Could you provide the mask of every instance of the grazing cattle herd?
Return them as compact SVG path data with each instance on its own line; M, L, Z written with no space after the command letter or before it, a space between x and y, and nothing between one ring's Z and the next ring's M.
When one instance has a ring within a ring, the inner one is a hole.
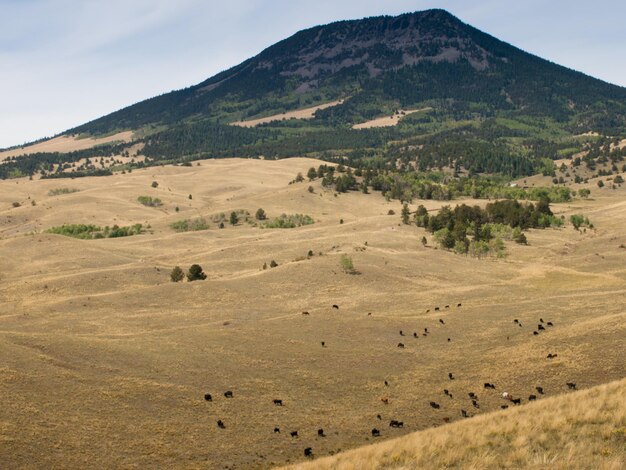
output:
M503 391L499 397L515 405L520 405L523 400L519 397L515 398L509 392ZM479 397L474 391L468 391L467 395L473 408L480 409ZM544 324L550 327L555 325L551 322L546 322L540 317L537 329L532 332L534 336L538 336L540 331L546 331ZM404 422L396 419L390 419L389 428L404 428ZM435 401L428 401L432 409L444 411L441 404ZM496 385L490 382L484 382L483 386L484 390L496 390ZM303 456L313 458L313 447L305 447ZM381 431L376 428L371 428L371 437L381 437ZM282 407L286 405L282 399L273 399L273 405ZM472 416L466 409L460 409L461 418L468 418ZM320 427L317 431L317 438L326 438L325 430ZM226 425L222 419L217 419L217 428L226 429ZM230 399L234 398L233 391L229 390L223 393L224 397ZM204 393L205 402L213 402L213 396L209 393ZM565 384L569 390L576 390L576 383L569 382ZM385 405L389 404L389 396L381 396L380 401ZM292 439L299 438L298 430L294 430L289 433ZM545 394L544 388L536 385L535 390L540 395ZM528 402L537 400L537 395L531 393L528 398ZM452 399L452 395L448 389L444 389L442 393ZM548 353L547 359L557 358L557 353ZM454 373L448 372L448 380L455 380ZM442 421L446 423L450 422L450 416L443 416ZM442 327L447 324L441 317L438 322ZM280 435L280 427L274 427L273 432ZM429 331L426 326L422 335L428 337ZM406 346L401 341L397 347L403 350ZM523 327L517 318L512 321L520 327ZM503 404L499 407L504 410L508 408L509 404ZM412 336L417 339L419 335L415 331ZM384 379L384 385L388 387L390 383ZM376 419L382 420L381 414L377 414ZM399 330L400 336L405 336L403 330ZM339 306L335 304L332 309L338 310ZM311 314L307 311L301 313L307 316ZM434 311L440 311L440 307L434 307ZM322 348L326 346L325 342L321 341ZM449 309L451 305L445 305L445 309ZM458 303L456 308L460 308L462 304ZM452 340L448 337L448 342ZM426 313L430 312L429 308Z

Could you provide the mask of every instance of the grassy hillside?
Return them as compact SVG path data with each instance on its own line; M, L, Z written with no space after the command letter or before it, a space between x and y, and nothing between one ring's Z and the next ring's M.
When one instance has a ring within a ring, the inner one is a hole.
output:
M493 413L424 431L306 463L287 467L291 470L325 469L346 470L451 468L535 468L568 469L576 468L612 470L623 469L626 465L626 379L534 403L523 407Z
M339 193L318 179L293 183L295 176L323 163L318 160L297 158L274 161L238 159L203 160L190 166L167 165L74 180L16 178L0 181L0 357L0 468L158 467L163 468L267 468L306 460L302 451L311 446L317 458L373 443L371 428L378 427L384 440L462 420L460 409L477 416L500 410L502 390L523 398L521 413L537 385L545 389L538 402L569 392L565 382L576 382L581 390L624 378L626 249L626 187L609 185L609 177L593 178L579 186L592 189L591 197L550 204L552 212L566 220L562 227L526 230L528 246L505 240L506 256L477 258L441 250L426 229L401 223L402 204L375 191ZM56 227L124 228L142 225L133 236L80 239L46 230ZM169 277L175 265L186 271L195 263L203 267L207 280L175 283ZM309 215L315 223L293 228L269 228L282 216ZM413 213L421 203L432 214L451 201L415 200L408 206ZM595 226L575 229L569 217L580 213ZM489 201L462 196L456 203L485 206ZM533 335L540 318L555 325ZM545 186L551 178L538 175L527 182ZM267 213L267 225L253 218L260 207ZM355 273L345 271L343 257L351 258ZM389 428L391 418L405 422L402 429ZM143 205L144 198L160 199L161 206ZM474 407L467 393L476 392L480 408ZM483 390L484 382L494 383L497 390ZM239 220L234 226L229 221L233 211Z

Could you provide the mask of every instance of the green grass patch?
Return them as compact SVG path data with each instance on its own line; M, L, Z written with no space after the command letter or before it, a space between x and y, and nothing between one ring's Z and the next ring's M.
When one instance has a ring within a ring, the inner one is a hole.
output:
M207 222L204 218L198 218L194 219L181 220L171 223L170 227L177 232L182 232L197 231L206 230L210 227Z
M143 228L142 224L135 224L131 226L121 227L117 225L101 227L91 224L65 224L60 226L56 226L46 230L46 232L81 239L91 239L114 238L137 235L143 233Z
M155 198L148 196L139 196L137 200L138 200L138 202L145 206L150 207L157 207L162 206L162 202L159 198Z
M310 225L314 223L313 218L307 215L301 214L293 214L289 215L285 214L280 215L282 216L277 217L266 222L261 225L262 228L294 228L299 227L305 225Z
M70 188L64 187L62 188L57 188L49 190L48 195L51 196L55 196L73 193L78 192L81 190L74 188Z

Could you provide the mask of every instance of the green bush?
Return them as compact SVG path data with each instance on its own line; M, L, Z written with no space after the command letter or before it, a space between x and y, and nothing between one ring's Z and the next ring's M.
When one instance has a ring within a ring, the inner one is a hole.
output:
M344 272L351 274L353 274L356 272L354 266L353 261L351 257L345 254L342 254L340 260L340 265Z
M204 218L198 218L194 219L181 220L171 223L170 227L177 232L182 232L197 231L206 230L210 227L207 222Z
M65 187L61 188L57 188L49 190L48 195L50 196L54 196L78 192L81 190L74 188L70 188Z
M152 207L157 207L162 205L162 201L158 198L154 198L149 196L139 196L137 200L138 200L138 202L145 206Z
M291 215L283 214L282 215L266 222L261 226L264 228L295 228L300 226L313 224L314 220L310 216L302 214L295 214Z
M92 239L113 238L137 235L143 232L143 228L142 224L135 224L131 226L123 227L116 225L111 227L107 226L103 228L95 225L79 224L65 224L61 226L52 227L45 232L50 233L57 234L80 239Z
M208 277L207 276L203 271L202 267L198 264L194 264L190 266L190 267L187 274L187 278L190 282L198 280L204 280Z

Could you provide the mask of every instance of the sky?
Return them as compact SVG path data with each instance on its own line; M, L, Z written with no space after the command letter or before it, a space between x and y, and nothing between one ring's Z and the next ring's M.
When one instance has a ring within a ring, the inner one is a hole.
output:
M393 15L432 8L444 8L465 22L533 54L615 84L626 86L626 1L618 0L368 0L0 0L0 149L56 134L144 99L195 84L256 54L268 46L305 28L340 20L382 15Z

